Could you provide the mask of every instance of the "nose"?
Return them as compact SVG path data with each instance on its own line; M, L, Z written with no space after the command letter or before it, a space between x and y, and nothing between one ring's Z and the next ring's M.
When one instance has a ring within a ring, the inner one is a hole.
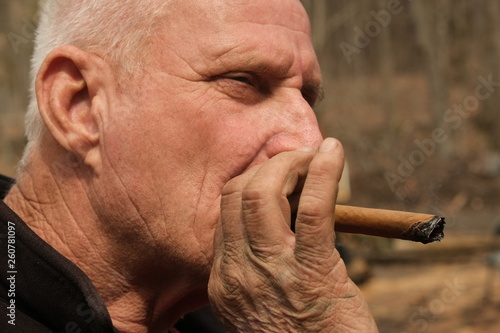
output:
M266 154L268 158L285 151L291 151L306 147L318 148L323 139L313 108L309 105L299 92L293 96L289 95L281 101L275 101L279 105L274 106L280 111L277 114L279 131L268 140L264 148Z

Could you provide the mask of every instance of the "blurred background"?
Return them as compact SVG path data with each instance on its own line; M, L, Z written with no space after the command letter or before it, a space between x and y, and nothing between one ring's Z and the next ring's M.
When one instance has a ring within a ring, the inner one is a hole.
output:
M500 332L500 251L500 208L498 204L500 191L500 2L496 0L329 0L302 0L312 22L314 44L323 70L325 98L316 110L324 136L335 136L343 142L349 166L350 194L343 199L346 204L431 213L447 217L446 239L438 244L426 245L361 236L339 235L339 242L346 248L350 270L366 296L382 332ZM13 176L24 145L23 116L27 104L29 63L36 22L37 0L0 0L0 173Z

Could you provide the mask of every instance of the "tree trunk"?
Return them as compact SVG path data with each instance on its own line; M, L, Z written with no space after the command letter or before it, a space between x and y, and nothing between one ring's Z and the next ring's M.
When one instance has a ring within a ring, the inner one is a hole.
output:
M493 81L497 82L500 81L500 22L497 16L500 12L500 3L496 0L487 0L485 8L486 12L484 16L486 22L485 26L486 30L484 34L484 61L485 67L482 74L484 76L492 75ZM490 138L491 144L496 150L500 150L500 119L499 115L500 95L500 88L497 87L490 97L484 101L476 122L481 130Z
M448 35L450 2L447 0L436 0L435 2L419 1L411 1L411 8L412 15L416 28L417 41L424 54L427 80L430 88L430 105L434 120L435 127L446 129L447 125L444 120L443 114L449 107L448 68L449 70L449 40ZM449 139L437 147L437 151L441 161L450 157L453 151L453 140Z

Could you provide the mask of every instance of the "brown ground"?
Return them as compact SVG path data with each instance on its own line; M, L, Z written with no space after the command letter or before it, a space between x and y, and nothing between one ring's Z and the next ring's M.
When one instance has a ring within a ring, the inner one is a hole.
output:
M500 332L500 267L492 268L486 264L486 258L492 250L491 245L486 245L488 240L475 237L462 248L456 246L464 241L464 236L457 242L453 236L449 239L452 245L446 245L445 241L424 252L418 246L412 245L399 251L397 244L390 257L370 264L373 277L361 286L379 326L380 332L387 333L469 333L473 332L490 333ZM417 259L416 253L420 253L425 259ZM476 243L479 247L470 247ZM440 245L443 249L437 250Z

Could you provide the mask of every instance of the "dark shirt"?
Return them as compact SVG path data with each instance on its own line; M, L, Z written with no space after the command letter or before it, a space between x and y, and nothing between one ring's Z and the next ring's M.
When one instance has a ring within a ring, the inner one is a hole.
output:
M113 327L111 319L103 301L89 278L75 265L38 236L2 201L14 183L12 179L0 175L0 332L51 332L62 333L97 332L119 332ZM221 333L225 330L208 306L185 316L176 324L174 332L189 333Z

